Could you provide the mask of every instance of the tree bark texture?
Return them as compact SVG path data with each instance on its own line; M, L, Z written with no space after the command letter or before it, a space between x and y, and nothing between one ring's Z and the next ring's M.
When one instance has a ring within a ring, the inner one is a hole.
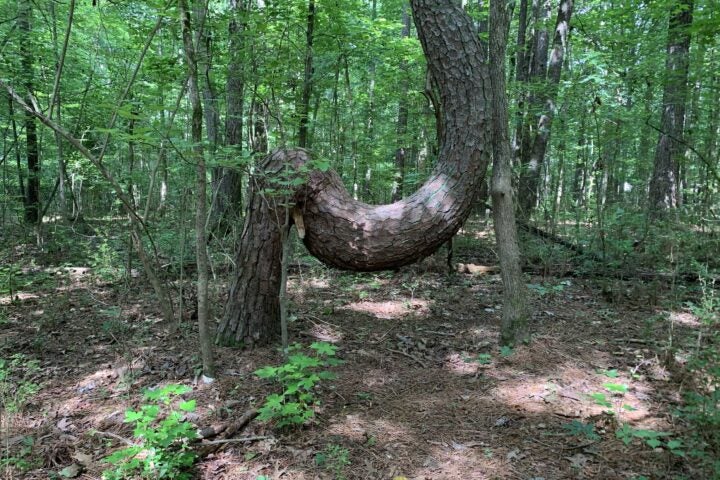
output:
M512 182L511 153L508 129L508 104L506 90L504 61L490 62L489 70L491 99L490 109L493 120L492 128L493 170L491 193L493 208L493 220L504 294L500 344L510 346L529 340L528 322L530 317L527 300L527 290L523 277L520 260L520 250L518 245ZM510 3L506 0L490 0L490 35L489 40L490 58L503 59L506 51L510 16Z
M247 9L245 0L230 0L231 12L231 17L228 30L229 42L228 54L230 58L228 67L226 88L227 104L227 113L225 125L225 141L227 146L238 146L237 153L242 149L245 78L245 22L244 17ZM213 187L217 193L212 215L217 225L224 225L234 221L238 218L242 208L242 177L240 168L218 167L214 173L215 180Z
M432 253L455 234L470 213L476 191L483 180L487 165L487 104L485 90L488 80L483 54L473 22L460 7L444 0L413 0L411 4L415 23L429 67L437 83L443 108L444 137L435 171L417 192L394 204L374 206L357 201L346 191L340 178L334 171L310 170L306 184L296 190L294 202L304 221L304 243L312 254L330 266L357 271L372 271L394 268L411 263ZM238 274L231 287L230 295L219 331L219 340L249 343L265 343L278 332L278 300L281 254L280 227L283 217L262 194L265 180L260 178L253 181L245 224L236 260ZM312 159L306 150L298 149L272 153L261 167L272 175L285 167L298 171Z
M651 178L649 192L649 210L652 216L657 216L663 212L676 207L678 202L678 174L680 158L684 152L683 139L687 93L687 83L689 63L690 29L693 16L693 0L681 0L673 4L669 22L666 64L666 77L663 94L663 106L661 130L655 152L653 173Z

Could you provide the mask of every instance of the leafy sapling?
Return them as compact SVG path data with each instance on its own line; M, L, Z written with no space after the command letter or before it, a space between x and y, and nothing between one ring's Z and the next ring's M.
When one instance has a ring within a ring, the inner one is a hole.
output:
M195 410L196 400L180 401L176 409L171 406L173 398L188 392L191 388L181 385L169 385L162 388L146 391L144 398L150 402L141 406L139 410L127 410L124 422L134 424L133 436L137 440L134 444L117 451L104 459L115 467L103 473L103 480L119 480L127 478L158 479L188 479L192 477L187 471L195 462L196 454L190 450L189 443L197 437L195 426L184 419L184 415Z
M314 392L316 387L321 381L335 379L335 374L324 369L344 363L335 357L337 347L326 342L316 342L310 345L310 354L303 353L303 348L298 344L291 345L288 349L289 353L287 362L278 366L266 366L254 372L258 377L275 381L281 385L282 392L267 396L264 403L259 409L259 419L266 421L275 421L277 428L302 425L311 419L314 415L313 406L319 403Z

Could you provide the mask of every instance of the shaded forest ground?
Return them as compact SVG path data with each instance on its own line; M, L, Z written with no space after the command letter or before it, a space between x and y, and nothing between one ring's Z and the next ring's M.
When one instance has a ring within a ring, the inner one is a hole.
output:
M500 276L438 273L432 261L391 273L355 274L330 270L302 259L291 272L291 340L306 344L319 339L336 344L344 364L334 369L339 378L324 384L317 394L322 401L310 426L281 433L255 420L237 437L269 437L245 443L230 443L200 462L195 474L202 479L313 478L382 479L540 479L699 478L691 462L633 439L627 445L614 435L620 421L635 428L674 432L672 413L680 400L681 376L665 366L664 352L669 342L693 342L697 319L687 311L667 307L670 295L678 306L684 298L668 284L571 276L532 276L533 344L510 351L497 349L501 300ZM161 322L151 294L140 278L112 279L96 259L101 244L83 262L61 263L62 255L42 254L25 245L4 250L3 264L12 264L18 299L12 303L7 293L0 294L0 359L20 355L12 380L5 379L5 398L10 397L9 380L39 386L21 404L19 413L3 412L2 439L3 478L45 479L76 463L75 478L98 479L107 465L101 461L122 442L93 432L108 432L118 438L132 439L132 428L123 422L124 410L140 406L144 388L170 383L190 385L198 407L187 418L199 427L230 422L277 390L251 373L262 366L281 363L281 356L275 347L244 351L218 347L219 378L212 384L197 382L199 363L192 313L177 330ZM457 261L477 265L495 265L491 233L484 229L464 233L457 242ZM605 384L627 384L628 392L612 394ZM613 406L600 406L593 394L604 394ZM214 304L216 315L222 310L222 299Z

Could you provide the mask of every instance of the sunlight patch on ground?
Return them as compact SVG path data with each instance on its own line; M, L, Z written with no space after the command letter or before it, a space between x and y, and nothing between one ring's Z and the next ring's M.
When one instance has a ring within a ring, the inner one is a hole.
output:
M690 327L699 327L701 324L700 319L695 315L689 312L680 312L674 311L669 313L669 320L675 323Z
M322 324L313 322L313 326L311 329L310 334L315 338L319 340L332 343L336 343L342 340L344 335L339 329L329 324Z
M380 319L392 319L405 316L413 313L415 314L426 315L429 311L429 301L420 299L415 299L411 300L394 300L373 302L371 301L362 301L350 303L341 308L361 313L365 313Z
M363 375L362 384L367 387L373 387L382 386L396 381L397 377L396 374L390 373L388 371L381 369L373 369L368 371Z
M465 356L457 353L453 353L446 356L443 367L453 373L461 375L473 375L477 374L480 366L479 363L465 360Z
M330 435L340 435L357 441L364 442L373 437L385 444L407 441L412 438L413 433L406 428L394 422L383 419L370 420L364 417L360 414L348 414L343 418L331 423L325 432Z
M411 478L437 478L479 480L502 478L502 473L506 472L507 467L503 465L502 456L497 454L489 447L484 447L474 442L460 442L452 440L448 442L432 441L433 446L423 463L422 467L412 472Z
M0 296L0 305L7 305L11 304L13 300L20 301L41 298L37 294L21 292L15 292L13 297L6 295Z
M525 374L508 369L503 377L507 379L498 383L491 393L496 398L523 411L531 413L558 414L570 418L583 418L612 410L622 421L639 421L649 417L650 388L639 380L630 380L623 373L613 378L594 372L567 365L559 367L548 375L539 375ZM622 385L627 386L627 391L623 393L614 391ZM610 405L599 405L603 400Z

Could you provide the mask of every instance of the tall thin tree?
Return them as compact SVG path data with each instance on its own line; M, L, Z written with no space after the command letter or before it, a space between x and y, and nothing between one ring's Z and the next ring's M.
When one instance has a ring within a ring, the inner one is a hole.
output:
M663 105L661 128L655 152L653 173L651 178L649 192L649 210L652 216L657 216L666 211L677 206L678 200L679 171L680 159L685 149L683 140L687 94L687 84L689 64L689 50L691 37L690 28L692 24L694 0L679 0L671 4L671 11L669 19L666 60L666 75L664 85L662 107Z
M187 0L178 0L183 41L184 55L188 72L190 101L192 106L191 127L193 160L196 165L196 219L195 223L196 233L196 257L198 274L197 283L198 318L199 336L203 368L203 374L208 378L214 377L215 369L213 357L212 342L209 332L208 285L209 281L207 244L206 237L207 191L206 166L202 143L202 129L203 115L195 48L193 44L192 25Z

